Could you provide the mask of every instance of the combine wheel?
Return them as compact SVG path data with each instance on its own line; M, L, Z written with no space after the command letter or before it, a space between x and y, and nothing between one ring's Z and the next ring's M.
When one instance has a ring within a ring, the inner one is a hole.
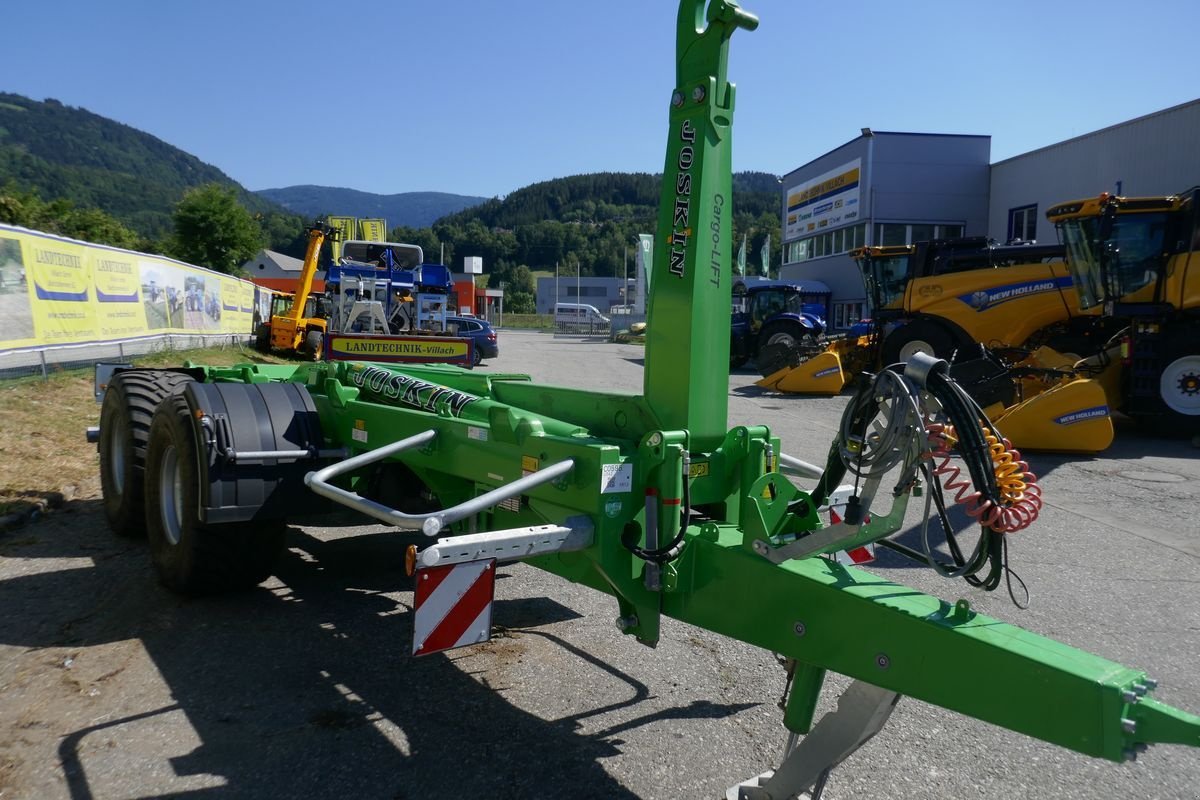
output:
M110 528L118 535L132 538L145 535L145 517L143 503L144 466L152 418L155 410L163 399L180 391L193 378L183 373L148 370L118 372L111 380L105 393L101 410L99 449L103 509Z
M1160 377L1159 384L1160 398L1165 408L1165 413L1154 427L1163 433L1192 435L1200 432L1200 354L1176 353L1174 358L1169 359Z
M924 320L917 320L894 329L883 341L881 357L883 366L905 362L919 351L950 361L958 345L956 339L944 326Z
M153 416L146 459L146 525L152 557L161 582L170 589L188 595L208 594L254 586L269 576L284 544L286 526L282 519L213 525L202 524L199 516L200 490L195 437L186 401L181 394L165 398Z
M322 355L324 334L319 330L310 330L306 332L304 343L304 351L307 356L315 361L320 360Z

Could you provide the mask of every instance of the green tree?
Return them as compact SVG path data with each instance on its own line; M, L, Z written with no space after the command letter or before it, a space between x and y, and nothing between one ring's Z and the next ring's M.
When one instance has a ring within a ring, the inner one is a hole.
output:
M531 271L526 265L519 265L509 273L509 277L505 284L505 310L511 313L520 314L529 314L536 313L536 293L535 282Z
M16 225L94 243L129 249L145 249L140 236L122 224L114 217L96 208L76 208L72 201L62 198L47 203L41 200L36 190L28 191L19 188L11 181L0 189L0 222Z
M175 230L171 245L171 255L183 261L230 274L238 274L242 263L251 258L264 244L262 231L247 209L238 202L236 190L215 182L187 191L176 207L173 216Z

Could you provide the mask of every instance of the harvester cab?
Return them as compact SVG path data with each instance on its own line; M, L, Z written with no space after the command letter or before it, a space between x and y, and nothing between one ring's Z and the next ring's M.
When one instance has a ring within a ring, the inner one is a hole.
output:
M1079 290L1079 308L1098 311L1122 328L1109 347L1088 361L1107 390L1112 405L1157 431L1190 434L1200 433L1200 256L1200 186L1178 195L1130 198L1102 194L1095 198L1061 204L1046 211L1066 246L1069 267Z
M1095 757L1124 762L1155 741L1200 746L1200 718L1159 702L1145 674L978 613L966 599L950 603L838 561L835 554L877 545L987 591L1002 587L1008 571L1005 537L1034 523L1042 504L1040 489L1019 455L950 377L945 362L919 352L901 369L882 370L852 396L821 466L790 457L768 425L729 425L728 335L731 276L731 138L736 92L726 78L730 38L759 24L731 0L681 0L677 26L677 75L665 103L669 130L654 253L649 334L641 395L534 384L524 375L481 375L456 367L345 361L120 372L107 385L99 432L101 480L109 522L120 533L144 525L159 578L172 589L193 593L254 584L271 573L271 558L285 546L283 528L301 498L320 497L397 528L420 531L428 538L405 559L414 572L413 654L422 655L486 640L496 563L518 560L614 597L618 630L647 646L659 642L665 616L774 652L786 663L783 723L790 733L781 769L731 788L730 798L791 797L822 783L830 770L879 732L903 694ZM891 537L904 527L908 499L924 492L949 554L927 536L914 548ZM814 722L827 671L852 678L835 711ZM978 525L977 544L960 548L945 508L957 501ZM440 586L452 588L436 602L423 602ZM803 490L785 472L815 483ZM145 408L156 408L147 433Z

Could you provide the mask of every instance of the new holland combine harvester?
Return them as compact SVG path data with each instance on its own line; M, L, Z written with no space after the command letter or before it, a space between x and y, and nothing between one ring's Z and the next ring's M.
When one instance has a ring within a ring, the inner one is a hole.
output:
M1097 308L1082 310L1060 245L997 246L980 237L894 246L863 247L854 252L872 308L873 328L867 336L836 338L806 350L796 347L778 354L757 385L784 393L836 396L856 375L907 360L920 351L955 363L951 371L1019 449L1092 453L1107 449L1115 436L1102 384L1071 368L1081 355L1094 353L1107 338L1106 325Z
M254 584L270 574L289 517L334 502L386 524L425 532L428 545L409 552L418 592L465 570L492 575L495 563L519 560L614 596L619 628L639 643L654 645L664 615L764 648L786 659L788 694L782 719L794 742L778 770L730 789L731 796L784 799L822 783L829 770L881 729L901 695L908 695L1096 758L1125 762L1154 742L1200 746L1200 718L1158 702L1146 674L976 613L964 599L951 604L838 562L834 554L872 544L895 549L943 573L989 589L1003 582L1005 536L1033 522L1041 505L1040 491L1021 459L947 374L945 362L918 354L901 371L881 371L853 397L822 467L790 457L767 425L727 427L733 86L726 79L728 43L735 29L754 30L759 21L729 0L682 0L678 20L677 82L669 101L669 134L650 299L655 326L646 343L644 395L623 395L533 384L526 376L476 373L455 367L344 362L123 371L109 381L98 429L104 506L113 529L125 535L146 531L158 576L175 591L201 593ZM939 507L957 499L981 524L976 548L951 546L953 558L909 549L887 537L902 527L908 499L923 490ZM451 631L426 626L414 612L417 654L488 638L487 625ZM813 725L817 699L827 670L855 679L832 712ZM817 481L811 492L796 489L785 470ZM832 505L837 522L822 522Z

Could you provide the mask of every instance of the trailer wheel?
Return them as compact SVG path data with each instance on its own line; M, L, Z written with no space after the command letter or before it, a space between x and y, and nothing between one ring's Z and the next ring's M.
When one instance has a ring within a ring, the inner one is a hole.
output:
M1159 392L1165 411L1154 426L1159 432L1190 435L1200 433L1200 354L1186 353L1182 354L1176 353L1174 358L1168 361L1159 379Z
M183 373L148 370L118 372L108 384L101 410L99 447L102 503L108 524L117 535L133 538L145 535L144 490L146 453L153 414L163 398L178 392L193 378Z
M948 361L952 360L959 345L955 337L942 325L924 320L916 320L897 328L887 335L882 344L881 356L884 367L897 363L904 363L919 351Z
M305 334L304 349L305 353L314 361L320 360L322 355L324 334L318 330L310 330Z
M171 590L188 595L199 595L252 587L268 577L284 545L286 525L282 520L255 521L208 526L199 520L200 495L197 448L186 400L181 394L166 397L153 416L146 460L146 527L153 561L161 582Z

